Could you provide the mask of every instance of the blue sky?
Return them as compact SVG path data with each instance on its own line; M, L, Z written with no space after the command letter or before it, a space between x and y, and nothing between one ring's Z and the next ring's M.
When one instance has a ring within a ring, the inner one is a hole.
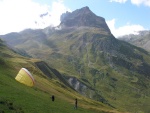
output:
M70 12L83 7L88 6L92 12L99 16L104 17L113 35L117 37L124 35L131 34L129 33L137 34L137 31L142 30L150 30L150 0L0 0L0 12L1 16L0 21L0 34L3 34L11 32L18 32L24 29L28 28L32 28L34 29L39 28L43 28L49 26L55 26L59 25L60 21L59 18L61 14L67 11L71 11ZM47 13L48 11L48 15L42 18L39 17L40 13L41 14Z

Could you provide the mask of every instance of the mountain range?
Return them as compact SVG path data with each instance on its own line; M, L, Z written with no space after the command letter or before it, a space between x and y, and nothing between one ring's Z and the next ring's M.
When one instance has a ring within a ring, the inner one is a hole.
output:
M10 33L5 35L1 35L0 38L10 47L19 54L29 58L35 58L43 61L36 63L36 66L49 78L53 79L57 79L63 83L67 87L75 90L82 95L105 104L113 109L117 109L123 112L140 112L149 113L150 97L149 95L150 91L149 86L150 88L150 56L149 52L141 48L128 43L117 39L113 36L106 23L104 18L96 15L88 7L84 7L71 12L67 12L61 15L61 22L59 26L55 27L48 27L44 29L40 29L36 30L28 29L18 33ZM51 73L48 71L51 70Z
M146 30L144 31L138 31L140 32L136 35L132 34L128 35L126 35L118 38L121 40L125 41L134 45L142 48L150 52L150 31Z

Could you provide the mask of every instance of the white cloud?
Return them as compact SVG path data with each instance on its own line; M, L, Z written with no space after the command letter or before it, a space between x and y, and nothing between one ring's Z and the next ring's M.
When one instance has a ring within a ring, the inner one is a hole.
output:
M58 2L53 2L52 7L51 15L52 19L51 17L51 24L52 22L54 26L57 26L60 22L60 18L61 14L67 11L71 12L69 11L72 11L70 9L65 7L62 0Z
M149 6L150 8L150 0L130 0L132 4L137 5L138 6L144 4L142 5ZM127 2L129 0L109 0L110 2L114 2L123 3Z
M115 2L124 3L128 0L110 0L110 2Z
M38 3L36 3L31 0L0 0L0 34L5 34L11 32L17 32L27 28L43 28L48 26L49 25L57 26L60 22L60 15L68 10L70 10L69 9L65 7L62 1L58 0L57 2L53 2L51 6L46 5L42 5ZM42 14L46 14L44 13L48 13L48 15L43 17L42 19L40 16Z
M144 4L142 5L150 6L150 0L131 0L131 3L139 6L139 5Z
M115 24L116 20L115 19L111 19L113 20L107 21L107 23L112 33L116 38L120 36L132 34L138 34L138 31L145 30L143 26L140 25L130 24L129 23L121 27L117 28L116 29Z

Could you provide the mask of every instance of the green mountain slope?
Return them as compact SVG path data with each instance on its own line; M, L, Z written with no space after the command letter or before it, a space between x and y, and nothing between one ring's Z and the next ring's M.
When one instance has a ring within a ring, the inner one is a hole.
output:
M42 62L40 60L23 57L17 54L4 45L2 41L0 39L0 112L3 113L7 112L10 113L43 113L71 113L69 112L76 113L93 113L103 112L107 113L114 112L118 113L117 111L103 104L86 98L80 95L57 79L57 75L49 70L45 76L45 70L41 69L41 71L38 65L35 65L40 62ZM29 87L24 85L20 83L15 80L15 77L22 66L26 68L31 72L34 77L36 82L34 87ZM79 108L76 110L74 110L74 99L78 97ZM56 100L53 103L51 100L51 95L55 95ZM43 67L47 66L50 68L46 63L42 63ZM48 73L52 78L46 76Z
M63 17L61 24L56 28L47 28L40 30L26 30L16 34L20 36L11 38L12 34L8 34L0 37L5 40L7 44L15 48L23 50L30 56L41 59L46 62L48 66L42 63L38 64L38 68L43 68L43 66L45 70L43 73L50 77L53 77L59 80L67 86L70 84L74 89L84 96L103 103L108 106L114 108L121 110L123 112L136 112L149 113L150 97L150 69L150 56L148 52L142 49L125 42L119 40L114 37L111 33L104 19L93 14L90 10L86 7L68 14L64 14L65 18ZM30 35L27 35L23 32L29 32ZM49 76L49 71L54 75ZM18 41L23 39L23 42ZM56 74L57 72L57 76L53 76Z
M80 93L84 95L113 106L119 109L130 111L134 112L140 110L149 113L149 103L150 105L149 98L150 100L149 93L149 87L150 83L149 76L150 72L149 71L150 66L149 65L150 58L148 53L141 49L124 42L122 42L114 38L113 36L106 33L102 34L100 30L96 32L94 28L89 28L91 29L85 28L80 28L73 31L74 32L65 33L68 31L58 31L47 38L51 41L56 45L50 55L47 55L47 62L52 66L59 70L62 73L67 76L69 76L67 80L69 81L74 76L87 86L91 86L87 90L80 88L76 88ZM95 89L91 90L89 94L89 89ZM91 33L92 30L95 33ZM58 38L56 34L59 34ZM71 85L74 86L74 84Z

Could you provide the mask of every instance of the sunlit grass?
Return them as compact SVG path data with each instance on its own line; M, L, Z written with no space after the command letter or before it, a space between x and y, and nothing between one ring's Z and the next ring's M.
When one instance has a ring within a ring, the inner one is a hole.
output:
M45 76L35 65L34 63L40 60L36 59L30 59L22 57L19 56L12 52L12 54L10 55L11 57L0 58L2 64L4 65L0 65L0 112L12 112L22 113L20 112L29 113L80 113L105 113L109 111L109 110L113 112L112 108L109 107L99 102L94 101L86 98L82 96L75 91L65 86L63 83L56 79L50 79ZM24 67L28 69L32 74L36 81L34 87L29 87L16 81L15 78L18 72L22 67ZM77 110L74 109L74 99L78 97L78 106L79 106ZM55 102L51 102L51 96L55 94ZM6 53L4 51L2 52L6 54L10 54L11 52L10 50L7 50ZM113 111L116 112L118 111Z

